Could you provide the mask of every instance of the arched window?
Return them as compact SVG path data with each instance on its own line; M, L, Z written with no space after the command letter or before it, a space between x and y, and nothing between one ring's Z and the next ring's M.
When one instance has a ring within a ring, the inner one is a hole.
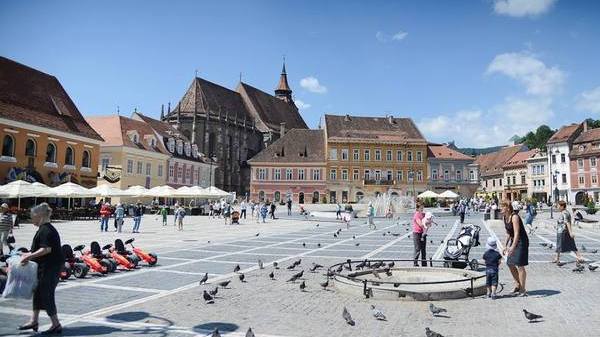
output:
M73 150L69 145L66 150L65 157L65 165L74 165L74 154Z
M14 157L14 149L15 143L14 138L10 135L6 135L3 140L2 155L2 156L13 157Z
M34 140L32 139L27 139L25 149L25 155L29 157L35 157L36 153L36 144Z
M53 143L49 143L47 147L46 156L46 160L44 161L51 163L55 163L56 161L56 147Z
M281 197L281 195L279 191L275 191L274 196L274 200L275 202L279 202Z
M304 204L304 194L303 192L299 192L298 197L298 203L300 204Z
M264 201L265 192L264 191L260 191L258 195L259 201Z
M356 193L355 201L358 202L364 197L364 196L363 192L359 191L357 192Z
M319 196L320 196L318 191L314 191L313 194L312 203L319 203Z
M85 150L83 153L82 158L82 167L86 168L90 168L91 164L91 160L89 151Z

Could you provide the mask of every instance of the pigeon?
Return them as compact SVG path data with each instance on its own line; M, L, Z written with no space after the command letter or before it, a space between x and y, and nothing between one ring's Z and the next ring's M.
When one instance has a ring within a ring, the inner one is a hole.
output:
M243 280L245 279L245 275L243 273L238 276L240 281L242 282L246 282Z
M382 236L386 236L386 235L385 231L382 235Z
M257 233L256 232L255 237L257 237L261 234L259 233Z
M352 238L355 239L356 239L355 235L354 234Z
M334 238L337 238L337 234L335 232L333 235Z
M585 269L584 265L580 264L578 264L572 271L574 272L581 273L585 270Z
M209 244L212 242L209 240L206 242Z
M320 225L321 224L316 224L316 227L319 227Z
M229 284L232 281L230 280L226 280L228 281L224 281L217 284L223 288L226 288Z
M325 291L329 285L329 281L327 278L326 282L320 283L320 285Z
M319 243L318 242L317 247L321 247L321 244Z
M273 261L273 266L275 269L279 269L278 264L279 263L275 261L274 263Z
M427 327L425 328L426 336L429 337L445 337L439 333L436 332L431 330L429 327Z
M393 268L395 266L395 262L393 261L389 263L388 266L389 268Z
M588 251L587 250L587 247L586 249L585 245L582 244L581 246L581 250L584 252Z
M246 333L245 336L246 337L255 337L255 335L251 328L249 328Z
M220 332L219 334L218 328L215 328L215 329L212 334L211 337L221 337Z
M377 309L374 305L371 305L372 312L373 316L378 320L385 321L388 319L386 317L381 310Z
M589 251L589 253L594 254L598 253L598 249L594 249L594 250Z
M208 273L205 273L205 274L201 279L199 282L200 285L205 284L208 279Z
M300 272L293 275L291 277L287 282L295 282L295 281L303 276L303 272L304 272L303 270L301 271Z
M306 286L305 281L302 281L302 282L299 287L301 291L303 291L304 293Z
M547 247L548 245L549 244L545 242L541 242L540 245L544 247Z
M361 244L357 242L355 245L357 247Z
M323 268L323 266L315 263L313 263L312 267L310 269L311 272L315 272L317 269L322 268Z
M263 261L260 259L259 258L258 263L259 269L264 269Z
M530 322L534 322L544 317L541 315L536 314L526 311L528 310L523 309L523 312L526 318Z
M443 244L444 242L444 240L441 240L440 243Z
M303 242L302 245L305 249L306 246L306 243Z
M327 277L330 278L328 277L332 277L336 274L332 271L328 270L326 274Z
M292 270L297 266L294 264L292 264L287 267L285 268L288 270Z
M271 280L272 280L276 279L274 277L274 273L272 270L268 275Z
M430 240L430 243L433 244L434 243L433 240Z
M429 311L433 314L431 315L436 316L440 314L441 313L447 312L447 310L443 308L439 307L436 307L434 304L430 303L429 306Z
M549 244L548 247L548 249L553 249L553 244Z
M295 266L299 266L300 265L302 260L300 259L298 260L293 263Z
M215 288L214 290L210 290L209 293L210 295L214 297L218 293L218 289L220 288L216 287Z
M239 272L241 268L240 267L239 265L236 265L233 270L235 274L236 273Z
M203 297L206 303L214 303L214 299L205 289L203 292Z
M598 265L590 265L592 264L588 265L588 269L591 271L595 271L598 267Z
M346 307L343 308L342 316L348 325L354 326L355 325L355 321L352 318L352 317L348 311Z
M396 288L397 288L401 285L399 283L395 283L392 285Z

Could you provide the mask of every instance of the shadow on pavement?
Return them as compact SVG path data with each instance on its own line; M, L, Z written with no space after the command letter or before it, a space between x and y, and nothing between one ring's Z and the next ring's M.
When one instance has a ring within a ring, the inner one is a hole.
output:
M528 296L531 296L546 297L560 294L561 292L557 290L542 289L538 289L538 290L527 291Z
M134 312L126 312L114 314L112 315L106 316L107 319L112 320L124 322L130 322L139 321L147 318L151 316L146 312L136 311Z
M231 323L221 322L207 322L209 323L200 324L193 327L193 331L196 332L201 333L212 332L217 327L219 331L224 332L231 332L235 331L239 329L239 326L235 324Z
M123 330L116 328L107 326L99 325L91 325L89 326L68 326L63 329L62 336L89 336L106 335L114 333Z

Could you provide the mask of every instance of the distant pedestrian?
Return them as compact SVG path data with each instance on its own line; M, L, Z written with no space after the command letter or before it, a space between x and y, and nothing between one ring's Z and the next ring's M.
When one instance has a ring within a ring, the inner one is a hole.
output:
M531 234L534 230L533 226L533 222L537 213L536 209L534 205L530 200L526 204L526 209L525 207L526 212L525 223L529 230L529 234Z
M214 215L214 202L210 202L209 205L209 217L213 218L213 220L215 216Z
M0 206L0 255L3 255L3 247L6 245L10 253L10 248L7 241L8 240L8 236L12 234L13 228L13 216L9 212L9 208L8 204L4 203Z
M167 205L166 204L162 206L157 213L157 215L160 215L162 219L162 225L165 226L168 224L168 220L167 220L169 209Z
M287 215L290 216L292 215L292 199L290 198L288 198L287 203Z
M223 217L225 221L225 225L231 224L231 210L232 212L231 206L229 203L225 203L224 207L222 208L223 216Z
M124 221L125 211L121 203L118 203L115 209L115 218L117 227L116 231L119 233L123 232L122 231L122 226Z
M496 292L498 283L499 275L499 266L501 262L502 257L500 253L498 252L496 239L490 236L487 240L486 246L486 250L483 256L485 262L486 268L486 278L487 294L488 298L496 299Z
M376 227L374 223L375 210L374 207L371 202L369 202L367 210L367 218L368 228L371 229L376 229Z
M185 215L186 217L186 212L184 208L185 207L178 207L175 212L175 216L178 230L181 231L183 230L183 222Z
M414 248L414 267L418 266L418 260L420 255L421 260L421 264L423 267L427 266L426 255L426 244L427 242L424 234L425 226L423 219L425 218L425 214L423 211L423 204L417 201L415 212L413 216L412 223L412 232Z
M100 211L100 223L101 231L107 232L108 230L108 224L110 216L111 216L110 203L106 202L106 203L102 204Z
M578 264L584 261L576 246L572 224L572 218L570 212L566 208L566 202L562 200L558 202L559 214L557 218L557 223L556 256L553 262L558 264L560 261L560 253L575 252Z
M255 209L257 208L257 204L250 200L249 205L251 213L251 218L258 218L257 214L255 214Z
M336 220L338 219L342 219L342 214L341 216L342 208L342 207L340 203L338 201L336 204Z
M460 218L460 223L463 224L464 222L466 211L466 202L463 200L461 200L458 206L458 211Z
M263 224L264 223L266 222L265 220L267 216L268 212L267 204L263 203L260 210L260 215L262 219Z
M138 201L133 210L133 218L134 224L133 228L132 233L139 233L139 229L140 227L141 221L144 211L143 205Z
M246 219L246 215L247 203L243 200L240 204L240 218Z
M276 205L274 200L272 203L271 201L270 208L270 214L269 212L271 219L275 219L275 215Z

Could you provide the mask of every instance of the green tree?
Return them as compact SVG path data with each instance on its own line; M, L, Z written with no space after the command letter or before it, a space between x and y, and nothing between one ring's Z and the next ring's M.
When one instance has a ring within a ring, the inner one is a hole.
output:
M541 125L534 131L536 132L530 131L523 137L518 141L518 143L527 145L528 148L533 149L539 149L545 151L547 142L552 136L556 131L551 129L548 125Z

